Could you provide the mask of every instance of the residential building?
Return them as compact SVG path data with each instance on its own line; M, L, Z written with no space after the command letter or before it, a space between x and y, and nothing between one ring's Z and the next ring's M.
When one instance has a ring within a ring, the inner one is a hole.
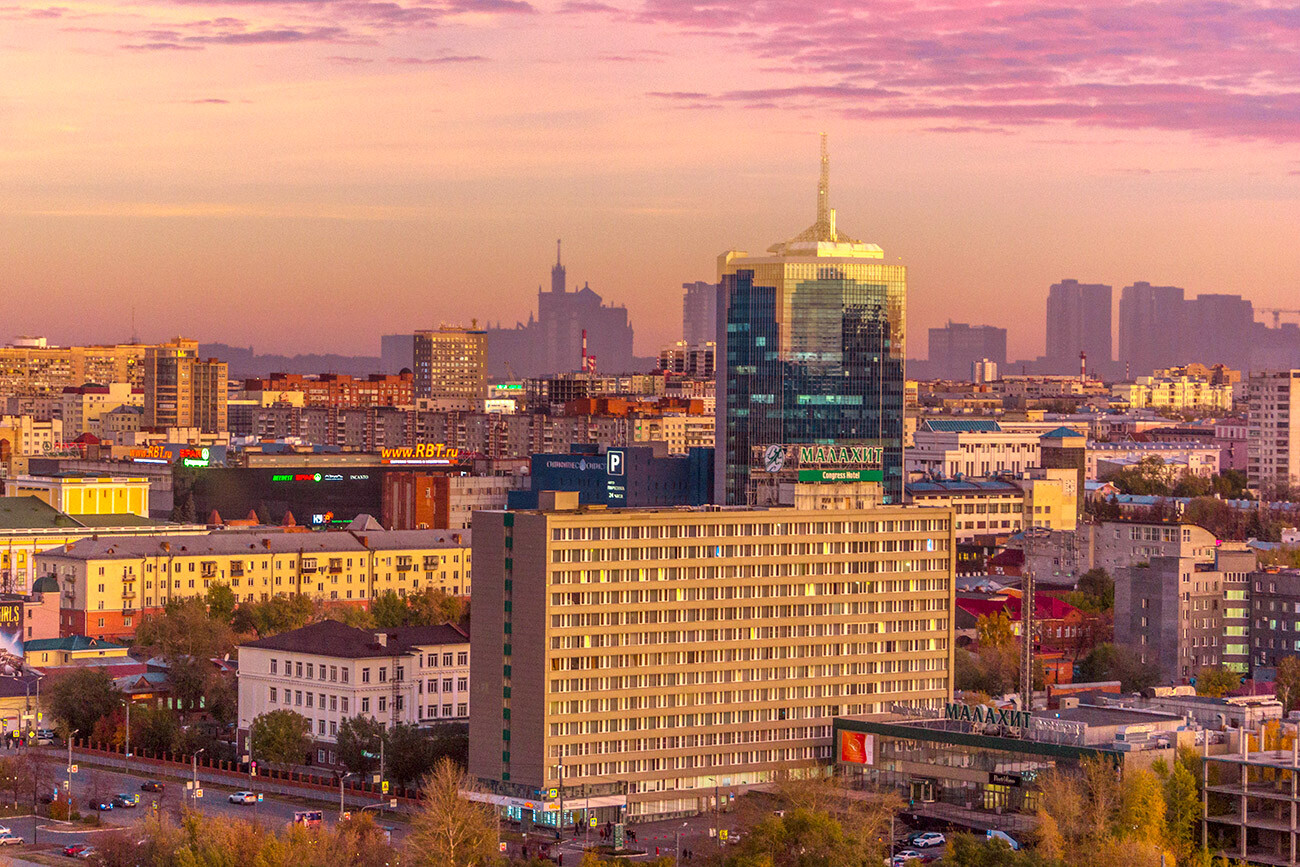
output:
M691 344L682 341L663 347L660 351L658 368L666 373L675 374L701 379L714 379L716 370L715 365L716 344L712 339L701 343Z
M1041 432L1035 428L1022 429L991 420L926 419L922 421L913 437L913 446L906 452L907 473L949 477L984 477L1009 473L1019 475L1029 468L1039 464L1039 443Z
M1015 565L1027 563L1040 583L1073 588L1079 577L1093 568L1103 568L1114 577L1117 570L1160 557L1184 558L1199 563L1213 563L1218 541L1212 533L1194 524L1129 521L1110 521L1099 523L1079 523L1074 532L1052 531L1019 540L1017 544L1022 559Z
M302 764L330 767L340 765L337 749L338 729L343 720L361 715L376 720L386 728L401 724L426 727L448 723L463 723L470 717L470 642L468 634L452 624L373 630L354 628L330 619L239 646L238 684L238 739L245 745L252 722L261 714L288 709L307 718L313 746Z
M1218 548L1211 562L1200 562L1194 557L1152 557L1112 571L1115 582L1115 641L1133 648L1143 663L1155 666L1165 681L1187 683L1203 667L1220 666L1243 673L1249 671L1250 653L1249 585L1255 566L1255 553Z
M983 360L998 366L1005 366L1007 361L1007 329L987 325L973 326L968 324L948 322L944 327L929 329L928 359L938 379L965 380L974 365Z
M1126 368L1125 379L1130 374L1141 374L1176 364L1183 360L1186 313L1183 288L1171 286L1154 286L1147 282L1137 282L1122 289L1118 314L1119 326L1118 359Z
M414 363L414 335L410 333L385 335L381 335L381 372L391 374L399 374L403 369L412 371Z
M392 407L409 407L414 405L414 375L409 371L397 374L373 374L363 379L344 374L324 373L313 376L297 374L274 373L270 377L244 380L242 396L261 405L285 402L300 406L317 406L341 408Z
M885 501L901 502L903 485L904 388L906 267L886 260L881 246L853 239L838 229L835 212L829 207L829 161L823 137L821 178L818 189L816 222L801 233L757 256L732 249L718 259L720 281L718 343L716 503L741 506L755 502L751 471L762 466L763 454L772 446L811 444L882 449L879 467Z
M413 342L414 362L414 393L416 398L425 398L433 401L436 408L475 411L482 410L487 396L487 333L474 327L464 328L445 325L436 330L416 331Z
M150 480L144 477L102 476L70 472L53 475L21 475L3 480L5 497L35 496L55 508L76 518L91 515L133 515L149 519L149 500Z
M467 532L429 530L387 531L376 529L330 532L215 533L161 538L140 537L80 539L63 548L36 553L36 574L53 576L59 583L62 633L114 638L132 636L142 616L158 612L170 601L205 595L213 585L229 586L238 601L265 601L271 597L303 594L319 600L367 604L388 590L402 596L431 588L455 595L470 595L472 565Z
M716 416L712 414L667 413L662 415L636 416L633 421L632 441L639 443L664 443L669 454L686 454L696 448L714 449L715 445Z
M1165 464L1169 478L1175 481L1184 471L1205 479L1218 474L1221 448L1214 444L1200 444L1192 442L1121 442L1093 442L1088 444L1086 452L1086 467L1087 479L1105 481L1121 470L1138 466L1144 459L1156 457Z
M34 456L52 453L62 446L64 439L62 420L57 419L41 422L28 415L20 416L5 415L0 417L0 461L7 462L14 456Z
M1132 409L1148 408L1181 412L1204 412L1215 413L1232 411L1233 403L1233 388L1231 384L1214 384L1200 377L1169 375L1163 373L1152 376L1139 376L1132 382L1117 383L1112 386L1112 393L1117 399L1127 402Z
M1253 572L1249 577L1250 587L1250 636L1252 668L1274 668L1284 657L1300 655L1300 570L1271 568Z
M938 709L951 695L953 576L952 512L896 506L827 512L780 509L581 509L574 494L543 494L542 511L475 513L475 580L469 772L499 796L535 798L537 790L561 789L565 814L550 795L527 804L522 820L566 825L578 817L577 793L600 796L585 813L588 818L641 820L706 811L715 793L738 793L785 775L817 774L831 756L831 722L837 715L879 713L892 706ZM499 800L518 818L522 801Z
M11 345L0 347L0 394L26 396L48 395L57 398L64 388L90 383L127 382L138 388L143 382L143 360L147 346L138 344L62 347L50 346L44 338L17 338Z
M954 514L954 538L961 543L972 542L979 536L997 533L1017 533L1023 528L1025 491L1008 477L983 479L923 479L907 482L906 490L911 502L917 506L951 508Z
M1211 364L1219 363L1238 370L1260 369L1258 365L1252 365L1252 355L1260 333L1269 331L1255 322L1255 314L1251 300L1236 295L1218 294L1202 294L1186 303L1185 333L1190 343L1184 347L1184 355Z
M134 442L134 435L141 430L144 413L143 406L124 405L100 414L99 431L96 435L111 443L121 445Z
M103 414L123 406L141 407L143 400L143 390L125 382L117 382L104 385L89 384L65 388L60 397L61 406L60 415L66 437L71 439L88 432L102 438L101 418Z
M1104 284L1082 284L1073 279L1067 279L1050 286L1046 312L1046 360L1053 374L1077 373L1081 367L1081 353L1086 354L1088 370L1107 370L1112 360L1112 287Z
M128 645L82 635L70 635L64 637L26 641L24 645L24 659L29 664L40 668L107 663L116 660L128 660Z
M144 398L142 427L153 429L180 428L195 428L204 433L219 434L227 431L227 393L228 365L215 359L198 359L197 342L179 337L169 343L146 348L144 359Z
M1253 489L1265 492L1282 492L1300 485L1300 369L1253 374L1249 380L1248 445L1247 484Z
M718 284L704 281L697 281L683 284L683 319L682 340L686 345L691 346L714 342L716 338Z

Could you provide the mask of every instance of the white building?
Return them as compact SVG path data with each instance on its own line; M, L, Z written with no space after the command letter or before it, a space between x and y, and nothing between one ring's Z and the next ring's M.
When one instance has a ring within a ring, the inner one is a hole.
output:
M1251 375L1249 383L1248 443L1248 483L1251 488L1259 490L1300 486L1300 440L1295 426L1300 423L1300 369Z
M1144 458L1155 456L1164 462L1170 478L1175 480L1184 471L1203 478L1209 478L1219 473L1221 450L1219 444L1203 444L1179 442L1124 442L1102 443L1092 442L1087 445L1085 473L1088 480L1106 480L1122 469L1138 465Z
M1029 425L1010 428L996 421L982 420L931 419L923 422L914 435L914 444L905 453L906 472L950 477L961 475L968 477L985 477L995 474L1020 475L1030 467L1038 465L1040 455L1039 438L1045 431Z
M406 627L383 630L364 630L329 620L242 645L239 649L238 706L238 734L244 744L251 724L261 713L289 709L305 717L311 725L312 755L304 757L305 764L335 766L338 727L343 719L363 714L389 727L403 723L426 727L450 722L465 723L469 716L470 636L453 625Z
M62 426L66 437L72 439L87 431L103 439L104 435L100 423L102 415L123 406L143 406L143 393L141 389L136 389L129 383L111 383L107 385L86 384L82 386L65 388L60 397Z

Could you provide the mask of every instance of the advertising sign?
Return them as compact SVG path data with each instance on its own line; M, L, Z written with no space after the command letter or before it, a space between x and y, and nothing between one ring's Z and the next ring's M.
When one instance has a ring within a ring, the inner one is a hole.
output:
M794 468L798 469L801 481L877 481L883 478L880 469L883 463L884 449L881 445L831 444L772 444L754 449L755 462L767 473L774 474ZM835 472L844 473L843 479ZM814 477L819 470L823 475Z
M841 730L840 737L839 762L868 765L874 764L874 735L866 733Z
M460 449L441 443L420 443L410 447L388 448L381 449L380 455L382 463L396 465L450 465L460 462Z
M201 468L224 465L227 453L227 446L196 446L188 444L169 443L152 445L141 448L134 448L129 451L129 456L132 461L140 463L173 464L178 463L186 467Z
M957 703L947 703L944 710L944 718L948 720L1005 726L1009 728L1026 728L1030 725L1031 715L1028 711L1020 711L1012 709L1001 709L984 705L969 705Z
M23 616L24 611L22 602L0 602L0 672L11 670L15 673L21 670L23 658L24 634Z

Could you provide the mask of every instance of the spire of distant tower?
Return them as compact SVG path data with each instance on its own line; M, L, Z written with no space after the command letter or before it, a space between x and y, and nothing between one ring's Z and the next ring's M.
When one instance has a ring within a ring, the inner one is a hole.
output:
M821 230L830 228L829 205L828 199L829 191L829 160L827 138L827 134L823 132L820 136L820 146L821 158L820 177L818 189L816 226Z
M552 292L563 294L566 290L566 270L561 261L561 240L557 238L557 257L555 266L552 269Z

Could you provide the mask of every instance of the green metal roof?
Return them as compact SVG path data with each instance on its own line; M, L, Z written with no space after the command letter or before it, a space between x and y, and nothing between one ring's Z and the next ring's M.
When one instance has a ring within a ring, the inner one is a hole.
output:
M104 640L81 635L49 639L35 639L24 642L24 653L47 651L69 651L78 652L90 650L109 650L126 649L126 645L117 644Z
M931 419L924 422L925 427L930 431L943 432L1001 432L1001 427L996 421L986 420Z
M12 497L0 497L0 530L81 528L82 524L35 496L24 495Z

